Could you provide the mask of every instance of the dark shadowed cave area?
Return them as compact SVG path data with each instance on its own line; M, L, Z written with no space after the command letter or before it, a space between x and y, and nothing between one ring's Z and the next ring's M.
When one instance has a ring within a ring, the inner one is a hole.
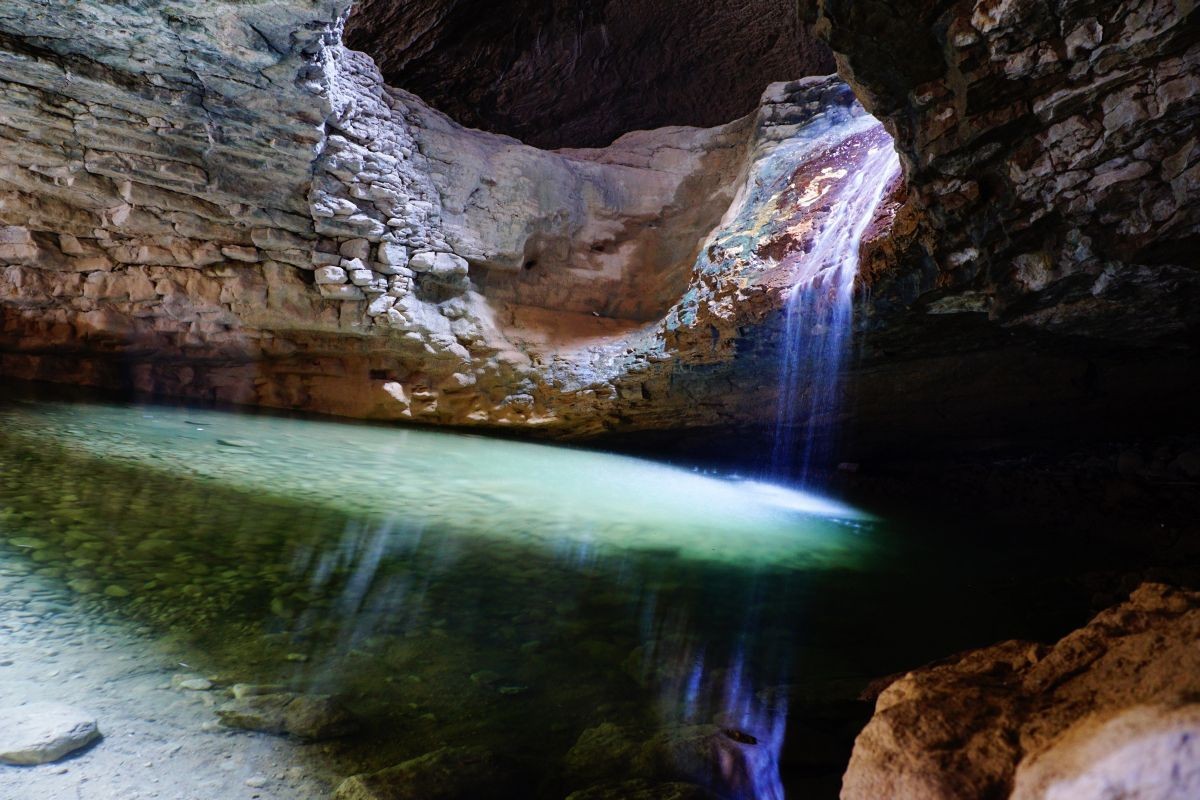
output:
M1200 218L1200 12L1178 0L493 0L13 0L0 4L0 800L508 800L1191 800L1200 796Z
M743 0L731 4L700 1L656 2L648 0L567 0L553 3L536 0L409 0L365 0L358 4L346 23L346 44L371 55L390 84L409 90L464 125L513 136L539 148L603 147L625 132L674 125L712 127L752 112L768 83L834 72L833 55L802 20L797 4L788 0Z

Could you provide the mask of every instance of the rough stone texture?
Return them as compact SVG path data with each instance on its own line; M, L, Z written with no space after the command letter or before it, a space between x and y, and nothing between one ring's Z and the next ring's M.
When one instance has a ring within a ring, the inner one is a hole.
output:
M43 702L0 709L0 763L19 765L35 765L56 761L68 754L89 744L100 736L95 718L86 711L59 703Z
M892 683L879 695L874 717L859 736L843 784L842 799L935 800L968 797L1053 798L1101 796L1096 787L1104 786L1120 797L1179 798L1194 796L1200 780L1200 707L1196 703L1200 687L1200 593L1174 589L1160 584L1144 584L1124 603L1098 615L1084 627L1051 646L1011 641L973 652L943 664L917 670Z
M716 129L630 134L608 150L547 153L498 136L463 129L403 91L386 88L370 60L339 45L340 21L349 4L211 4L198 11L167 4L126 9L44 0L3 18L6 139L3 174L3 368L8 375L106 385L128 382L142 390L346 414L460 424L531 426L579 434L603 431L625 418L652 427L683 416L710 423L745 411L716 386L710 407L668 387L684 361L672 355L682 339L703 344L685 360L694 365L728 361L738 326L760 320L781 305L790 267L752 252L757 236L771 237L773 222L757 220L754 203L797 203L786 184L795 161L831 152L848 132L869 122L843 85L828 78L774 87L757 115ZM76 28L81 36L62 39L53 32Z
M311 741L328 739L351 734L358 729L357 720L334 698L323 695L308 695L277 691L260 693L243 686L242 691L235 691L235 698L217 709L216 713L222 724L234 728L276 734L287 734Z
M770 87L757 114L714 129L673 128L628 134L605 150L538 151L503 136L465 130L406 91L386 87L372 61L340 44L350 0L139 4L23 0L0 9L0 365L3 375L364 417L531 430L571 437L660 429L767 430L774 422L783 307L797 268L830 207L805 204L825 168L853 170L862 111L839 81L816 79ZM911 0L900 24L874 2L812 11L862 96L898 135L910 187L898 187L873 224L863 282L858 360L838 417L827 409L801 424L832 429L852 411L863 438L997 436L1035 424L1059 430L1179 414L1197 380L1189 365L1196 275L1179 256L1196 228L1194 105L1173 99L1195 76L1195 27L1182 5L1146 13L1125 2L1101 14L1101 44L1066 51L1077 15L1097 4L1004 4L1003 23L975 22L971 3L938 4L961 30L955 48L925 5ZM1087 182L1067 185L1035 163L1072 116L1101 121L1079 168ZM1171 86L1127 126L1118 122L1113 91ZM1012 54L1028 23L1059 57L1034 69Z
M1200 32L1194 3L1169 0L1064 0L1056 3L1027 0L864 0L852 3L811 0L807 14L834 49L840 70L872 113L886 121L905 164L909 184L903 220L871 264L877 308L915 305L929 314L985 313L1000 324L1114 340L1193 344L1199 319L1200 275L1194 267L1200 220L1200 109L1193 99L1200 90Z
M404 87L467 126L511 135L538 147L601 147L629 131L672 125L715 126L752 112L765 85L835 71L828 49L810 34L791 0L745 0L715 3L704 0L676 0L668 3L634 0L543 2L531 0L361 0L347 23L347 45L373 56L390 85Z

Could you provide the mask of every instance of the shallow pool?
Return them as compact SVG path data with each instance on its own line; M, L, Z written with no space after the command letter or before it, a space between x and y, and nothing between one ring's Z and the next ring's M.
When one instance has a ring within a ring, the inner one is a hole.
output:
M322 797L346 774L376 770L447 747L482 747L506 765L496 779L500 796L559 797L595 786L589 797L621 797L615 781L688 782L727 798L780 798L819 773L826 789L860 721L854 696L879 667L912 660L895 635L892 603L912 605L884 577L925 558L903 550L885 522L833 500L758 481L716 476L623 456L454 434L172 407L17 400L0 405L0 583L7 593L0 617L13 678L0 683L0 706L62 691L78 702L112 709L105 740L52 780L91 782L94 796L193 797ZM228 727L244 702L263 693L334 698L353 723L317 742ZM179 751L164 760L138 761L137 736L170 740L181 725ZM0 794L37 786L38 772L0 774ZM251 781L217 779L233 758L248 759L254 747L268 748L229 775ZM925 640L909 630L903 639L920 653ZM124 760L104 766L106 748Z

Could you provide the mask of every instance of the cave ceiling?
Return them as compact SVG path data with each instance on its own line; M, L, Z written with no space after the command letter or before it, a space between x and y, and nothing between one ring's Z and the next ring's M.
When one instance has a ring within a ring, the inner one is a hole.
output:
M671 125L714 126L752 112L768 83L835 71L830 50L812 37L793 0L752 0L715 4L700 0L678 0L668 3L637 0L360 0L346 26L347 45L372 55L389 83L414 93L465 125L508 135L543 148L604 146L625 132Z

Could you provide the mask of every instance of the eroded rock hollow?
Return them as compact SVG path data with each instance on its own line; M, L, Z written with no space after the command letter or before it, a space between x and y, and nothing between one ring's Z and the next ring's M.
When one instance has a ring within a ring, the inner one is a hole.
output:
M853 407L858 438L885 446L900 419L908 432L948 439L1011 434L1049 417L1054 426L1109 424L1136 403L1171 417L1194 380L1197 272L1189 261L1197 227L1197 34L1190 5L1014 2L802 5L797 13L762 2L732 6L710 21L691 14L655 61L617 20L657 19L665 10L637 3L521 17L540 32L533 42L454 33L477 9L468 3L294 2L149 3L133 8L43 0L0 11L2 352L4 374L223 401L452 425L515 426L575 437L642 429L754 430L773 424L784 307L796 266L828 218L819 163L852 175L859 156L845 146L866 106L893 134L905 168L868 233L856 307L856 356L839 414ZM733 25L763 47L736 70L729 54L704 61L726 77L675 79L686 48L700 46ZM830 42L842 76L771 84L752 113L716 127L624 131L665 122L711 123L744 112L754 82L822 68L826 56L809 31ZM375 61L345 43L369 47L389 74L450 104L460 120L555 144L615 142L601 149L539 150L502 135L465 128L401 86L387 86ZM815 429L838 421L832 406L797 422ZM1030 399L994 413L997 389ZM444 61L469 53L479 70L443 69ZM544 72L545 58L570 70Z

